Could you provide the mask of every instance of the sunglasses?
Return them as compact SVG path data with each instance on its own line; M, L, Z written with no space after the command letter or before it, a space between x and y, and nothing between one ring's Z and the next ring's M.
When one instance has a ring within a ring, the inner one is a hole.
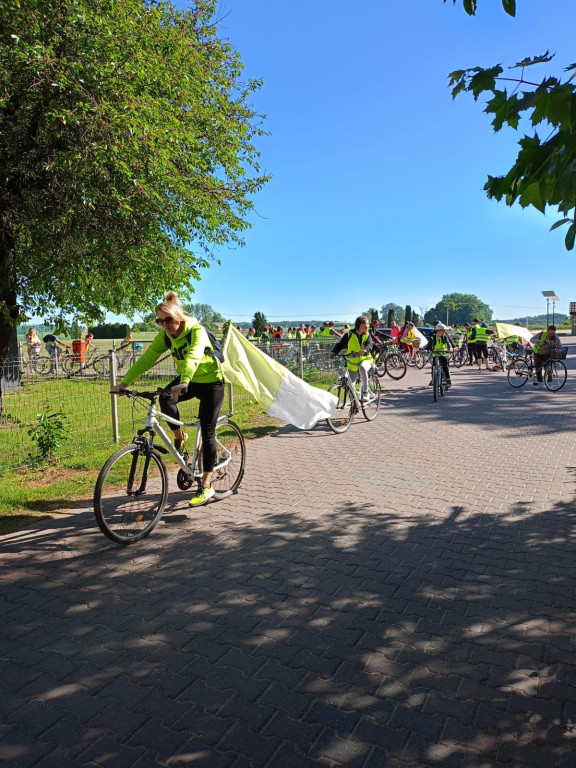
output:
M156 318L155 322L159 325L170 324L171 324L175 321L173 317L167 316L169 317L163 318Z

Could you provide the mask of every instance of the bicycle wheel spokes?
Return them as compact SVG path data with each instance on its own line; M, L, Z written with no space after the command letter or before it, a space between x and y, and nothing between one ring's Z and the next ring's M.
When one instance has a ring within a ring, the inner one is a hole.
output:
M120 449L111 456L102 469L96 484L94 499L94 508L97 522L102 532L113 541L122 544L130 544L148 535L161 518L166 503L168 491L168 481L165 467L159 455L153 452L148 465L147 477L143 477L146 459L134 444Z
M515 388L519 388L523 386L529 378L530 372L528 364L523 360L515 360L508 369L507 377L509 384Z
M362 411L365 418L369 421L371 421L375 419L379 411L381 399L381 387L376 375L373 373L369 375L368 384L369 382L368 401L362 404Z
M245 442L241 430L234 422L228 420L216 426L217 458L212 480L217 499L220 494L227 494L236 490L240 484L245 470ZM201 465L201 458L199 464Z
M551 361L546 365L544 372L544 379L546 387L551 391L559 391L564 385L567 378L567 370L564 363L561 361Z
M337 396L338 402L335 410L331 416L326 421L331 430L336 433L343 433L348 429L352 421L353 415L350 396L347 386L340 382L333 385L329 388L329 392Z

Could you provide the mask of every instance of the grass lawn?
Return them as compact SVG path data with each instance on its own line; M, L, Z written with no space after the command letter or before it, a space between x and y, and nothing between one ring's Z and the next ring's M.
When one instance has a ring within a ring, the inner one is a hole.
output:
M54 463L35 468L24 467L3 473L0 484L0 536L16 531L40 519L53 517L76 507L84 507L91 503L95 482L101 467L117 446L110 440L107 445L88 448L85 442L71 456L57 457ZM247 397L235 397L234 419L242 429L248 441L277 431L282 423L261 413L261 407ZM132 423L121 425L122 438L119 445L128 443L133 433ZM225 400L222 412L227 412L227 404ZM190 418L188 414L183 415L184 419ZM81 409L82 405L77 403L77 408ZM128 407L125 401L121 405Z

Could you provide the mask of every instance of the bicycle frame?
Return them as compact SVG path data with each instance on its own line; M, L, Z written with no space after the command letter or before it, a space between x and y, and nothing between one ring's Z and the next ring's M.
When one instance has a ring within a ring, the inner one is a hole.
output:
M138 436L143 436L147 431L151 437L150 445L154 445L154 438L157 434L164 444L166 450L186 475L194 479L196 474L197 459L201 436L199 419L194 422L183 422L162 413L156 407L154 403L150 402L148 408L145 427L137 432ZM158 416L164 420L178 427L194 427L195 435L191 464L188 464L177 450L167 433L158 420ZM227 455L225 460L215 465L214 472L228 464L231 456L227 449L219 443L220 447L225 451ZM229 418L229 414L221 414L217 421L217 425Z

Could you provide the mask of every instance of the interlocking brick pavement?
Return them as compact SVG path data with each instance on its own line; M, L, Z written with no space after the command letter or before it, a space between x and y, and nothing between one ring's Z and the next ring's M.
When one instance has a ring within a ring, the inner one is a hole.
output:
M426 372L412 371L398 384L387 379L383 410L373 424L358 417L347 434L333 435L323 423L307 433L284 427L278 434L250 443L246 475L238 496L192 511L174 485L165 519L146 540L124 549L111 543L97 530L90 510L76 511L3 538L0 544L0 760L9 767L46 766L260 768L358 767L559 768L573 766L576 731L576 514L573 501L576 466L576 375L569 357L570 379L561 393L510 388L502 374L463 369L453 373L454 388L434 405Z

